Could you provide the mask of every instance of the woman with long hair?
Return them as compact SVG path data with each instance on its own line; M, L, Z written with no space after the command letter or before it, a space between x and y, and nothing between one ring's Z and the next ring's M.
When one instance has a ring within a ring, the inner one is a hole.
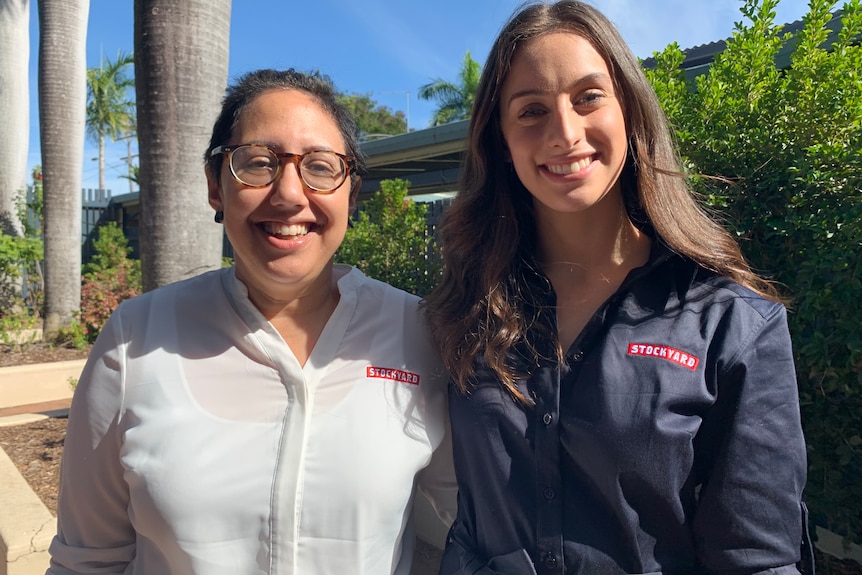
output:
M445 276L426 301L433 339L450 373L450 412L460 507L444 555L441 573L549 573L582 574L663 573L797 573L806 524L802 493L806 476L806 457L786 310L775 287L749 267L735 239L701 207L691 190L663 111L636 58L606 17L582 1L527 4L502 29L485 64L471 118L460 189L441 226Z

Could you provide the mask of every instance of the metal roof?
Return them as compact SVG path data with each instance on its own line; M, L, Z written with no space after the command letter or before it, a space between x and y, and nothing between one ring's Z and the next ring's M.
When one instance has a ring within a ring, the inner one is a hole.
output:
M697 46L683 50L684 59L680 67L686 73L687 77L692 78L706 72L714 60L716 55L722 52L727 46L726 40L721 40ZM793 37L782 45L776 57L776 66L780 69L790 68L791 62L791 56L799 40L797 33L804 29L805 23L802 19L789 23L783 24L779 33L782 35L789 34ZM842 24L841 19L844 10L833 11L831 19L825 24L829 32L823 46L830 46L837 40L837 36ZM655 59L651 57L642 61L644 68L650 69L655 67Z
M360 196L370 194L379 189L379 182L384 179L401 179L409 181L410 196L455 191L463 154L466 144L466 137L469 120L464 120L443 125L362 143L362 151L366 155L367 171L360 189Z

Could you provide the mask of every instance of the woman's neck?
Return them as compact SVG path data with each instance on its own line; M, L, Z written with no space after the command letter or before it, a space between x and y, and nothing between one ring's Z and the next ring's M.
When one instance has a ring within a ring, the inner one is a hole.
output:
M536 258L543 268L568 266L583 273L596 272L601 273L623 268L627 271L645 263L651 243L650 238L633 224L625 212L620 202L619 210L593 210L572 214L557 213L538 222L538 245Z
M340 293L337 284L340 274L329 272L319 278L313 284L275 294L249 288L249 297L252 302L279 333L290 348L301 365L305 364L326 324L340 301Z
M616 211L570 214L558 214L538 222L538 244L537 261L554 288L557 305L557 329L559 342L563 350L568 350L599 307L616 292L630 271L645 264L649 257L651 238L634 226L621 207Z

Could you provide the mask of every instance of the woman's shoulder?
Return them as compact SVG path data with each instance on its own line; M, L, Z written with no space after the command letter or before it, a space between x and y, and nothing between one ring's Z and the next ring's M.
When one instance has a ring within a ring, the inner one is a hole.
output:
M116 310L124 314L148 313L148 310L159 310L168 307L173 309L186 303L202 302L208 299L208 295L214 291L223 292L222 282L225 277L233 273L231 268L222 268L170 283L123 301Z
M715 303L722 303L731 304L751 312L764 318L770 317L785 310L784 303L769 298L749 287L744 285L733 279L719 274L713 271L701 268L702 288Z
M666 285L680 296L680 300L696 306L719 304L732 304L766 317L771 316L786 308L782 302L772 299L732 278L706 267L688 256L679 254L661 242L657 242L658 246L651 255L652 275L648 282L655 286Z
M395 302L400 302L406 306L414 308L418 305L420 298L417 296L383 281L365 275L360 269L342 264L336 264L336 273L341 273L338 283L341 293L354 292L360 300L386 302L391 305Z

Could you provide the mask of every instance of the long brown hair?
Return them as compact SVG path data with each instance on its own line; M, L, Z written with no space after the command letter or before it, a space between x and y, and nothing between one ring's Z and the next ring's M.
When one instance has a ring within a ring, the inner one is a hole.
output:
M637 226L648 226L674 251L775 301L780 299L773 285L755 274L747 264L733 236L711 218L697 202L685 176L665 114L640 65L611 22L595 8L575 0L561 0L554 3L529 3L511 17L496 39L483 70L473 108L467 137L468 141L457 197L446 212L439 232L445 265L442 281L424 301L434 343L457 387L468 392L477 360L482 361L499 376L501 384L517 398L524 399L515 382L526 374L522 361L518 366L512 356L539 352L527 336L529 330L547 333L554 328L538 320L535 311L541 306L534 282L525 280L533 267L535 226L531 197L507 162L498 109L500 90L518 49L535 38L554 32L570 32L587 39L607 63L624 113L630 151L621 177L624 200L630 217Z

